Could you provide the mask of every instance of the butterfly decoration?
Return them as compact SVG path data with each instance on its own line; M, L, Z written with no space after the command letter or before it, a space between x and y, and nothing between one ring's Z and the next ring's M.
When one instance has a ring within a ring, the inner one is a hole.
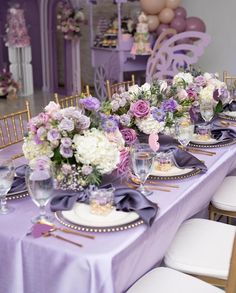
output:
M170 29L162 33L158 38L154 46L152 54L149 58L147 63L146 76L146 82L152 82L153 80L171 78L178 73L181 68L188 68L192 64L197 63L199 57L203 55L205 47L209 45L211 38L208 34L200 32L190 31L185 32L176 34L176 30Z

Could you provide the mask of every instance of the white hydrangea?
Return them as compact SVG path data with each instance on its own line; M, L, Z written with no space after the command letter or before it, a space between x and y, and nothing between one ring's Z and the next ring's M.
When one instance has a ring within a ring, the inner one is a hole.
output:
M158 133L164 130L164 128L165 122L159 122L155 119L154 119L152 115L151 115L146 118L142 119L140 119L136 118L135 123L141 132L146 133L144 134Z
M53 157L54 154L49 142L46 142L46 141L41 144L36 144L35 141L29 138L26 138L23 144L22 148L25 158L29 160L30 161L40 156L46 156L50 158Z
M176 85L180 86L184 79L184 82L188 85L192 83L193 83L193 76L189 73L180 72L174 76L173 80L173 84Z
M202 89L201 90L199 93L199 95L201 102L211 102L209 101L213 100L213 94L215 87L212 85L208 85L208 86Z
M120 153L117 144L113 142L110 142L103 132L96 129L92 129L84 132L84 135L75 135L73 140L75 147L75 156L77 163L81 162L82 164L94 166L103 174L109 173L114 170L120 161Z
M135 96L139 93L140 89L140 87L136 84L132 86L130 86L128 91L130 96L130 99L131 101L135 99Z

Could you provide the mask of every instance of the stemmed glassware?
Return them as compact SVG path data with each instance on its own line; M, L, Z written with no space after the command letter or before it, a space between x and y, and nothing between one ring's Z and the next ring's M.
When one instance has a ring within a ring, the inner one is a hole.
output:
M13 163L11 159L0 159L0 214L7 214L13 211L15 209L7 206L7 201L6 196L12 185L14 177L15 170L14 169Z
M209 123L211 121L214 116L214 109L213 102L211 101L204 101L203 103L203 100L200 104L200 112L202 117L206 123Z
M131 151L131 155L132 167L133 171L140 181L140 185L138 189L141 193L147 196L152 194L152 192L148 190L144 187L144 184L150 173L152 169L154 161L155 153L150 147L147 143L142 143L134 145Z
M46 206L48 203L51 197L53 191L54 185L54 180L52 168L46 168L41 170L33 169L29 167L28 167L26 171L25 178L29 194L30 194L31 198L35 204L39 207L40 212L38 216L32 219L32 222L35 223L42 220L50 221L51 220L50 216L47 215L46 210Z
M182 119L177 120L175 126L175 131L176 137L181 145L182 145L185 150L187 146L193 137L194 131L194 126L190 120L191 119L184 118Z

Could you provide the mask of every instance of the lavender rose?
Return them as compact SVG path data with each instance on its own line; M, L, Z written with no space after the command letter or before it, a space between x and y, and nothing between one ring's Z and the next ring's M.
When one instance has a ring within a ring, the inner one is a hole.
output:
M69 158L73 157L73 152L71 148L66 148L61 145L60 148L60 154L65 158Z
M85 130L89 128L90 124L90 118L84 115L81 115L79 120L78 123L77 127L82 130Z
M74 123L71 119L64 117L66 118L63 118L59 125L59 129L62 130L68 131L69 132L74 130Z
M100 107L100 102L97 98L93 97L86 97L88 98L81 99L80 102L84 107L86 109L92 111L98 111Z
M148 101L139 100L131 104L130 110L133 114L134 116L138 118L142 118L148 116L148 115L150 111L150 105Z
M61 143L63 147L67 148L71 147L72 143L72 141L69 137L65 137L61 139Z
M176 111L178 104L173 98L171 98L167 100L162 103L163 110L166 112L172 112L172 113Z
M60 139L61 136L60 135L59 131L56 129L51 129L47 134L47 138L50 142Z
M135 130L127 128L125 128L120 131L126 143L129 145L133 144L136 140L137 139L137 135Z

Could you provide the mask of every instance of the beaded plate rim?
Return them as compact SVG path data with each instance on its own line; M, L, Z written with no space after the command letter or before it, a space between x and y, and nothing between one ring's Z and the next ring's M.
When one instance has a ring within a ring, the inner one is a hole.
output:
M224 119L227 120L232 121L236 121L236 117L232 117L222 113L218 114L219 117Z
M6 199L9 200L15 200L24 198L28 196L29 196L28 191L26 190L16 193L13 193L6 196Z
M140 217L134 221L131 222L126 224L116 226L102 227L95 227L81 225L73 223L68 220L64 218L61 211L58 211L54 213L56 219L63 225L69 228L80 231L85 232L103 233L107 233L123 231L133 228L134 228L140 225L144 224L144 222Z
M151 175L148 177L149 179L158 180L179 180L189 178L200 174L201 173L201 169L197 168L195 169L194 169L185 174L169 176L161 176Z
M190 142L189 145L190 146L198 148L218 148L223 147L230 146L236 143L236 139L232 139L231 137L231 139L213 144L206 144L194 143Z

